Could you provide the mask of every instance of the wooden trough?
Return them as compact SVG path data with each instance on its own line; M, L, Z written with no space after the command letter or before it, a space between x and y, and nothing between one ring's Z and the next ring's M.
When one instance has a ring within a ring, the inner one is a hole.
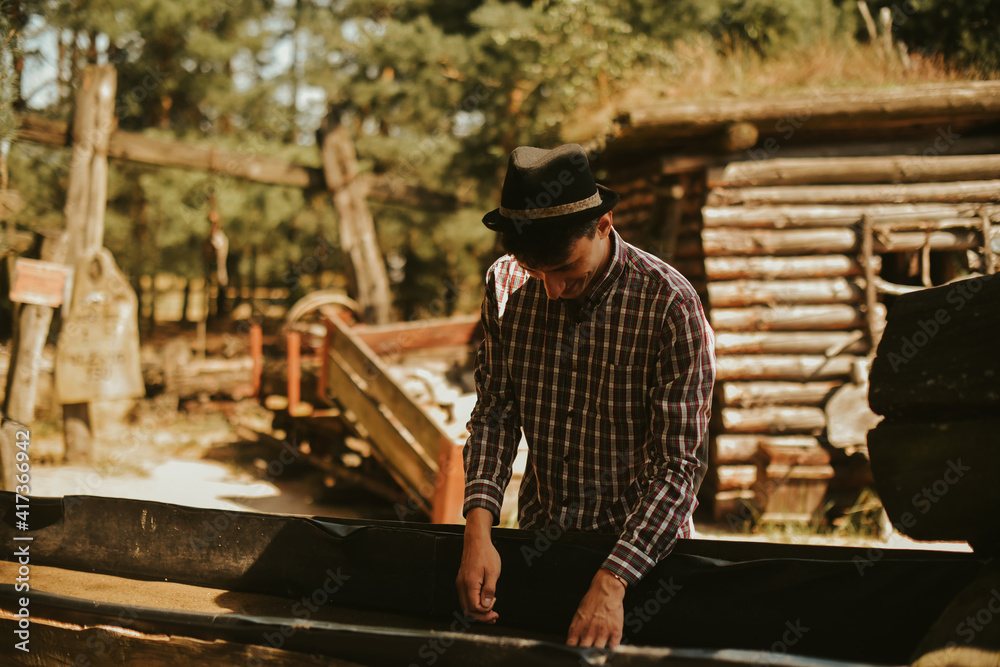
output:
M14 494L0 494L0 538L7 544L27 544L29 556L20 560L6 549L0 562L0 628L9 643L4 650L4 664L36 666L56 664L88 665L259 664L492 666L497 665L653 665L833 667L839 665L966 664L969 655L997 660L995 627L960 645L959 660L940 660L956 624L948 612L958 602L980 601L987 610L997 577L996 563L974 554L685 540L624 598L626 644L615 652L565 647L565 632L592 575L616 540L614 535L568 533L548 539L533 531L495 529L494 540L503 561L496 606L501 618L496 626L474 625L459 612L454 584L462 549L461 527L329 519L201 509L141 501L78 496L30 499L30 530L15 529ZM23 617L27 652L12 648ZM30 589L17 587L17 577L30 582Z

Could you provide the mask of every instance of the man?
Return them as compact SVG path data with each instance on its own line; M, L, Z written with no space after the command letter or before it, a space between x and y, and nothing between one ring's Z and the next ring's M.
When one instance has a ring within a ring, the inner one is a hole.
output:
M485 339L478 352L476 370L478 400L469 424L470 435L464 451L466 474L464 551L456 583L463 610L478 621L496 622L494 603L501 562L491 541L522 429L530 452L519 492L519 526L528 530L557 525L564 529L613 532L620 536L579 605L568 632L567 645L615 648L622 638L624 593L672 550L677 538L689 536L714 380L714 340L697 293L678 272L654 256L625 243L613 228L613 209L619 195L595 182L583 148L572 144L549 150L520 146L510 156L499 208L484 216L484 225L501 233L506 255L493 265L487 274L482 311Z

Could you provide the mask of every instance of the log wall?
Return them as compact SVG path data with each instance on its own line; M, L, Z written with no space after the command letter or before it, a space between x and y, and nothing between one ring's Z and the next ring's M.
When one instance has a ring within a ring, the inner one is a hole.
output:
M883 266L896 268L909 262L924 287L930 286L930 254L948 253L982 272L994 272L1000 243L1000 155L874 156L749 160L707 170L654 170L638 164L611 185L624 196L614 222L625 237L677 266L700 292L716 336L718 374L711 437L713 467L702 493L702 504L713 501L716 520L736 525L747 519L809 520L822 506L834 463L854 451L866 452L863 429L830 429L830 423L876 420L864 400L868 365L885 323L886 296L921 287L894 285L882 275Z

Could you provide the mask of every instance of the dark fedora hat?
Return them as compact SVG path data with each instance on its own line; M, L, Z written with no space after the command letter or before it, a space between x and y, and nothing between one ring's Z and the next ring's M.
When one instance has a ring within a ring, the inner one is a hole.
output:
M502 189L500 207L486 214L482 223L492 230L499 231L519 227L518 223L580 220L598 218L613 208L619 199L619 195L608 188L596 183L585 151L579 144L566 144L550 150L526 146L518 147L511 153Z

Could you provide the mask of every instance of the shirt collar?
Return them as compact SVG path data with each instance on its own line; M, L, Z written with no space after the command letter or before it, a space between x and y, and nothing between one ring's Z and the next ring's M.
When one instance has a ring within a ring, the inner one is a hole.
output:
M625 267L625 259L623 242L616 230L612 227L609 237L610 249L610 260L602 276L597 279L597 283L583 303L581 310L586 311L594 310L608 295L623 272Z

